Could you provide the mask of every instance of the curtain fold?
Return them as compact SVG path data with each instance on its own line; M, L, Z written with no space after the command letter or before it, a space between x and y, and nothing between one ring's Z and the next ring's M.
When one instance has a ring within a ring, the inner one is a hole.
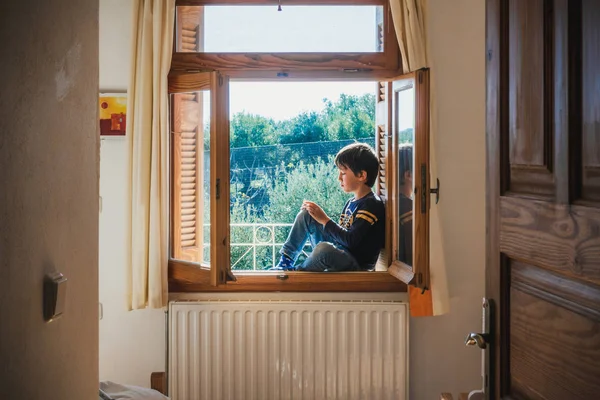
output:
M433 186L438 174L436 152L437 123L435 101L435 71L429 63L428 49L426 33L427 0L390 0L390 7L400 50L404 74L423 68L430 68L430 175ZM449 299L441 222L439 206L432 204L430 215L430 268L431 290L425 293L411 286L409 288L411 316L425 316L440 315L449 312ZM443 202L443 193L439 202Z
M169 199L168 184L168 83L167 78L171 62L173 39L175 0L133 0L133 7L131 65L127 110L128 120L126 131L129 147L129 213L130 217L129 232L130 237L128 274L128 300L130 309L166 307L168 299L167 277L168 257L168 230L169 224L168 203Z

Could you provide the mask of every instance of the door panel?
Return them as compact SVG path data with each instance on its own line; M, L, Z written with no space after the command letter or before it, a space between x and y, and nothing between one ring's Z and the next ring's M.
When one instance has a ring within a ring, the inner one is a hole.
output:
M508 184L509 191L545 198L552 198L554 194L554 180L552 168L552 131L551 114L548 110L552 103L552 81L547 78L551 71L550 49L544 38L551 24L547 4L544 0L523 1L519 0L510 0L508 10L508 117L510 180Z
M582 97L583 104L582 111L582 143L583 161L582 170L583 178L582 199L596 202L600 202L600 95L600 75L598 71L600 64L600 22L600 5L597 0L584 0L582 4Z
M487 295L495 311L492 331L490 359L492 368L488 390L491 399L591 399L600 397L600 264L600 166L600 65L600 3L586 0L488 0L487 5L487 254Z
M513 259L527 260L536 265L556 271L566 276L580 280L600 284L600 210L584 206L554 204L554 203L507 197L501 197L500 202L500 251Z
M510 260L508 264L510 271L510 349L510 394L516 398L543 399L594 399L600 392L600 382L597 378L596 372L600 369L600 331L598 322L600 315L599 291L594 286L567 279L538 267Z
M544 156L544 146L546 142L544 135L544 110L543 103L537 100L544 97L544 76L540 73L544 65L544 4L543 0L522 1L518 0L510 0L509 33L509 71L510 75L509 92L510 115L509 122L511 148L510 157L511 165L536 166L545 166L547 162Z

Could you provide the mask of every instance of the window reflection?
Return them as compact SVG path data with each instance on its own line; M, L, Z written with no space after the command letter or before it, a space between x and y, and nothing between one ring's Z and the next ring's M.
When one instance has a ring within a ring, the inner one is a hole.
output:
M413 147L412 143L407 143L399 145L398 156L398 195L399 229L398 260L412 266L413 248L413 204L412 195L414 191L413 186Z
M415 109L415 94L414 83L411 79L400 83L395 87L394 100L394 127L395 135L394 142L395 156L397 160L395 200L398 222L396 226L396 259L410 266L413 266L413 246L414 230L413 226L414 190L414 141Z

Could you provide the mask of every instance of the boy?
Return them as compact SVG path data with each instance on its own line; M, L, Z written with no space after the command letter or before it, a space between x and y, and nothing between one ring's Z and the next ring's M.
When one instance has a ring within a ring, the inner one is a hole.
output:
M339 170L338 178L343 190L348 193L353 193L354 197L346 202L340 217L339 224L332 221L315 202L304 201L282 250L280 261L274 269L281 270L296 270L294 264L308 238L311 242L313 251L297 270L315 272L361 271L374 269L380 250L384 246L385 223L385 210L383 202L371 189L377 177L379 166L378 160L372 148L366 144L354 143L342 148L336 156L335 163Z

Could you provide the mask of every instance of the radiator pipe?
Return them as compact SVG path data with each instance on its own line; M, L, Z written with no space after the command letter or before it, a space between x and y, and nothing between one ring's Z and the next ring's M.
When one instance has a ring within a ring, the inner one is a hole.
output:
M165 394L169 397L169 328L169 312L168 307L165 310L165 383L166 387L165 389L166 393Z

